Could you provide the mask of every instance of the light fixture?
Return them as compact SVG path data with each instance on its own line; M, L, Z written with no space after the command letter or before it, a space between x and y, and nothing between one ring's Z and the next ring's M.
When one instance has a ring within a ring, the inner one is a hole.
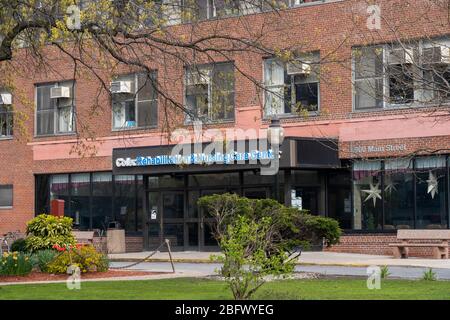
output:
M268 141L272 146L275 145L280 145L283 143L284 139L284 130L281 125L279 119L275 117L271 119L271 122L267 130L267 137Z

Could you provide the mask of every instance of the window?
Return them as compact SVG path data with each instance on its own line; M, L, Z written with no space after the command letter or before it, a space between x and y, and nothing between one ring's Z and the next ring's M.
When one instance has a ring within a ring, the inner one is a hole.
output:
M157 93L154 87L154 81L156 81L156 73L149 74L141 73L139 74L134 74L121 76L114 80L115 83L121 83L119 85L129 88L120 93L112 93L113 121L113 129L120 129L143 128L157 126L158 113L157 106Z
M353 49L354 73L354 110L380 109L399 106L420 106L432 103L433 105L450 102L450 41L446 39L439 39L434 41L420 41L402 45L388 45L357 48Z
M449 179L446 156L430 156L411 159L405 158L389 159L381 161L356 161L353 165L353 228L365 230L426 229L443 229L448 228L448 188L447 183Z
M378 108L383 108L383 47L370 47L368 48L355 49L353 53L354 57L354 78L355 76L354 85L354 91L355 109L360 110Z
M42 85L38 85L36 89L36 135L50 135L74 132L74 82L71 81L62 82ZM51 96L51 88L60 87L64 88L69 93Z
M0 139L3 138L12 137L13 135L13 113L11 107L7 105L0 105Z
M234 67L233 63L218 63L218 64L198 66L187 69L185 80L186 85L185 94L185 102L189 113L187 119L188 122L196 119L200 119L204 121L225 121L234 119Z
M0 208L9 208L13 206L13 186L11 185L0 185Z
M298 114L305 111L310 112L315 112L319 110L319 53L310 53L312 54L302 55L296 60L284 63L274 58L266 59L264 63L265 100L265 115Z

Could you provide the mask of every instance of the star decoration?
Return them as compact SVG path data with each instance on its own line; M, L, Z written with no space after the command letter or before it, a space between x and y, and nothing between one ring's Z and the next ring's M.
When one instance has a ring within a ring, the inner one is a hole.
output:
M426 181L428 184L427 194L431 194L432 199L434 199L435 195L438 194L438 181L435 175L430 171L429 173L429 177Z
M397 185L399 184L393 182L389 179L386 180L385 192L389 193L390 195L392 192L393 191L397 191L396 186Z
M373 200L374 208L376 205L377 197L378 199L382 199L381 195L381 191L379 187L379 183L378 183L375 185L374 186L371 182L370 187L370 189L362 190L361 191L368 194L368 195L364 201L365 202L371 199Z

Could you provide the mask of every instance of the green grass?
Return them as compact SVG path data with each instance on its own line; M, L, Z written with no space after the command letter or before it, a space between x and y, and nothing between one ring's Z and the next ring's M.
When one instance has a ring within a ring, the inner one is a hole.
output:
M225 283L220 281L201 279L180 278L176 279L133 281L87 282L81 284L81 290L68 290L64 283L50 284L0 286L0 300L11 299L76 299L80 300L93 299L222 299L232 299L231 294ZM259 299L450 299L450 281L417 281L395 280L382 280L381 290L367 290L365 279L321 279L319 280L290 280L271 282L264 285L254 298Z

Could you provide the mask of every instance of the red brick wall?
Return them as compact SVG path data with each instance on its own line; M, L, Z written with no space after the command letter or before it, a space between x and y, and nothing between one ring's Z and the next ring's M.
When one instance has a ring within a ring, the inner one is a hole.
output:
M363 254L384 255L393 256L392 248L388 247L389 243L396 243L397 241L396 234L348 234L341 237L340 243L329 248L324 247L324 251L330 252L353 253ZM409 255L412 257L432 258L432 248L421 247L419 248L409 248Z

